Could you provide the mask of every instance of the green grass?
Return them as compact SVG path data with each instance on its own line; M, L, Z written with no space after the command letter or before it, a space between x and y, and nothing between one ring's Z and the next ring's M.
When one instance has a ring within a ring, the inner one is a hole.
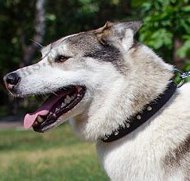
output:
M0 131L0 181L98 181L104 181L109 180L105 174L102 170L99 165L97 155L96 157L95 145L83 142L76 138L70 129L69 125L65 125L60 127L49 132L43 134L39 134L32 131L10 130L4 130Z

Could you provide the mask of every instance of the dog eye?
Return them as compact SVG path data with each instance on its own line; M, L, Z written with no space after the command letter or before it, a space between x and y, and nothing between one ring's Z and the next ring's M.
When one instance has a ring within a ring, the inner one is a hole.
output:
M59 63L60 62L64 62L68 59L71 58L66 56L60 55L59 55L55 58L55 62Z

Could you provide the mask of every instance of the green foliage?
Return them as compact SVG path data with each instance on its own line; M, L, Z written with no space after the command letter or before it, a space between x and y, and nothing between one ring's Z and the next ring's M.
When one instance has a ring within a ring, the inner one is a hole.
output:
M125 6L122 9L121 7L123 0L106 0L102 1L98 0L72 0L66 1L57 0L53 1L47 1L46 11L47 11L46 19L46 23L47 27L46 29L45 44L57 39L65 35L82 31L89 30L93 28L96 28L103 25L106 21L111 20L121 19L127 16L126 15L125 9L129 8Z
M184 36L183 39L184 37L184 43L183 45L180 49L179 48L177 52L178 56L183 57L181 58L190 57L190 35L188 36Z
M169 61L175 63L174 57L175 51L180 58L186 58L189 56L190 48L190 9L189 0L184 1L172 0L160 0L156 1L145 1L142 5L140 9L143 16L144 25L141 31L140 40L151 47L159 52L159 54L166 58ZM177 40L181 44L180 48L175 49L175 43Z

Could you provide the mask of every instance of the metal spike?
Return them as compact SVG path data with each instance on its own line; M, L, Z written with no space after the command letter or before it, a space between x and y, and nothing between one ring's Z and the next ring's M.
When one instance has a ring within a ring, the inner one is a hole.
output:
M115 136L119 134L118 130L117 132L116 130L114 133Z
M150 107L149 105L147 108L148 111L151 111L152 109L151 105Z
M126 127L129 128L130 126L130 124L128 123L126 123Z
M139 115L138 114L136 118L139 120L141 119L141 116Z

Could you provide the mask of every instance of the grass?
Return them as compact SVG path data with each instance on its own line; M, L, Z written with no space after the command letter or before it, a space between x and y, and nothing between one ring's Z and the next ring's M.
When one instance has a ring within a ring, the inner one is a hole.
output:
M0 131L0 180L3 181L98 181L107 181L108 179L102 170L99 165L97 155L96 157L95 145L83 142L82 142L76 138L70 129L69 125L65 125L60 127L49 132L43 134L39 134L32 131L10 130L4 130Z

